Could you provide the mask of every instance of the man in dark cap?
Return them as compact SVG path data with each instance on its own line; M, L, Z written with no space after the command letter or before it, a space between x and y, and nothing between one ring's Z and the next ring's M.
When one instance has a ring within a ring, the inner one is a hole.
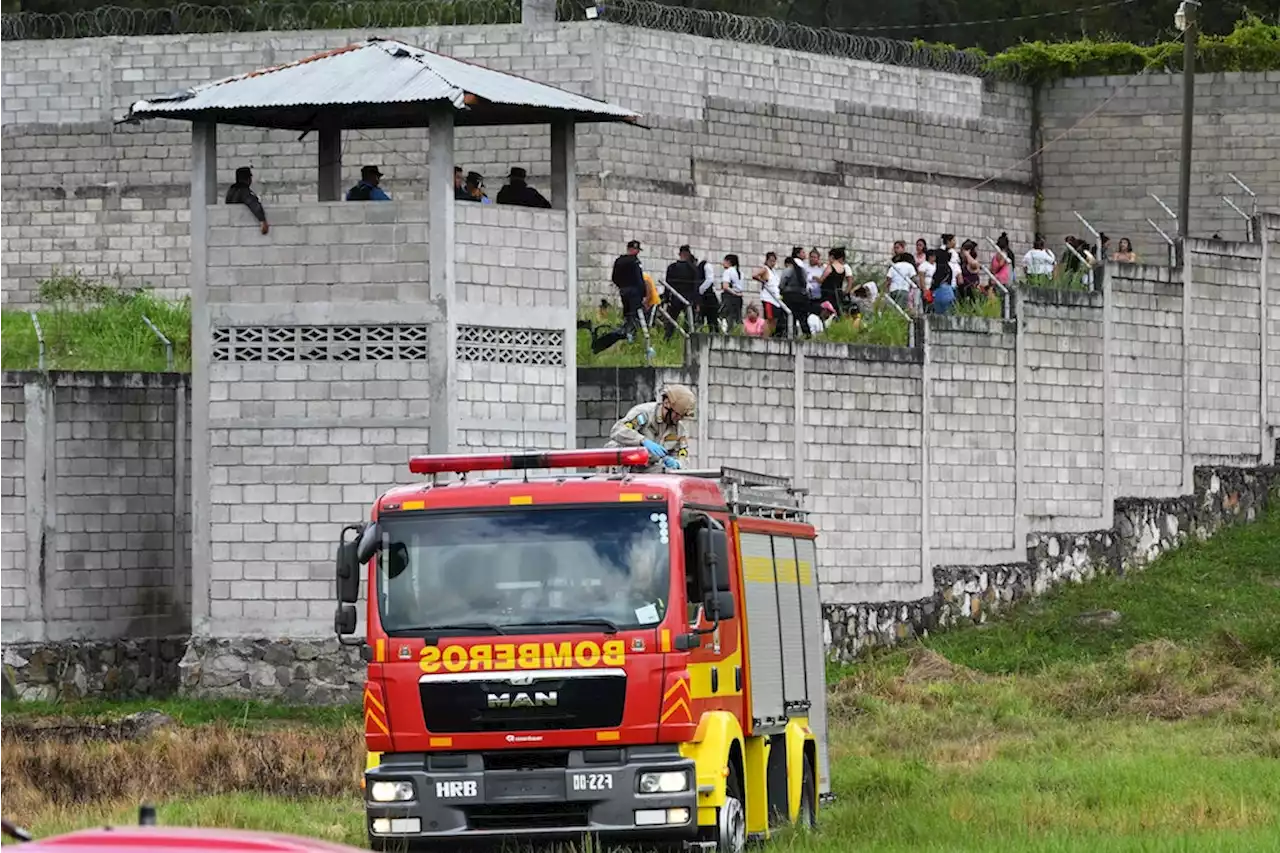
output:
M527 174L525 169L520 167L513 167L510 171L507 185L503 186L498 193L496 200L498 204L514 205L548 209L552 207L551 203L534 188L527 184Z
M350 189L346 196L346 201L388 201L392 198L379 185L382 174L377 166L371 165L364 165L361 170L361 181Z
M627 245L627 252L616 259L613 269L612 282L618 288L622 304L623 322L618 328L599 336L592 329L592 352L597 353L602 352L624 339L631 341L640 323L640 313L643 308L646 292L643 269L639 257L641 245L638 240L630 240Z
M479 172L472 171L467 173L465 180L464 188L469 200L486 204L493 203L484 192L484 178Z
M248 208L260 224L260 230L262 234L268 234L269 226L265 212L255 192L251 189L252 177L251 167L238 167L235 174L235 181L229 188L225 200L225 204L243 204Z

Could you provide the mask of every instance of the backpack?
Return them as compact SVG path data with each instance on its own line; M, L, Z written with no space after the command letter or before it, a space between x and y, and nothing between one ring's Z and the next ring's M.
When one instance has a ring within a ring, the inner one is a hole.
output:
M372 186L366 183L361 182L352 189L348 194L348 200L357 201L367 201L371 199L372 191Z
M780 283L780 292L784 297L789 296L794 297L807 296L807 284L801 272L797 266L788 266L782 276Z

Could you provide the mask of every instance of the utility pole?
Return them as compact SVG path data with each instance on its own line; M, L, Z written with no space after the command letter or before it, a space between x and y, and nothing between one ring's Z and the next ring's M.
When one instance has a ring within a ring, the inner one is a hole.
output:
M1193 136L1194 104L1195 57L1198 37L1197 14L1200 3L1196 0L1183 0L1175 15L1175 24L1183 33L1184 38L1183 81L1184 81L1178 219L1179 236L1184 239L1189 237L1189 217Z

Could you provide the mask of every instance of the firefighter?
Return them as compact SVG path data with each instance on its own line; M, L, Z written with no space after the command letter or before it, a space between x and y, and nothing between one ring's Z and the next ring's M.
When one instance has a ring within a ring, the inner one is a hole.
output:
M685 385L674 384L666 387L657 401L636 405L612 427L607 447L643 447L649 451L649 471L682 468L688 457L687 434L682 420L693 415L696 403L696 394Z

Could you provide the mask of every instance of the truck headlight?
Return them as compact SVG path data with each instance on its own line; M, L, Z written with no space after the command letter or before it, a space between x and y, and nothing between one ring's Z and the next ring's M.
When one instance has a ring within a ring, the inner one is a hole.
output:
M640 792L646 794L666 793L666 794L683 792L689 790L689 778L686 771L668 771L666 772L648 772L640 774L639 785Z
M413 800L415 792L412 782L406 781L376 781L369 786L369 796L373 802L387 803Z

